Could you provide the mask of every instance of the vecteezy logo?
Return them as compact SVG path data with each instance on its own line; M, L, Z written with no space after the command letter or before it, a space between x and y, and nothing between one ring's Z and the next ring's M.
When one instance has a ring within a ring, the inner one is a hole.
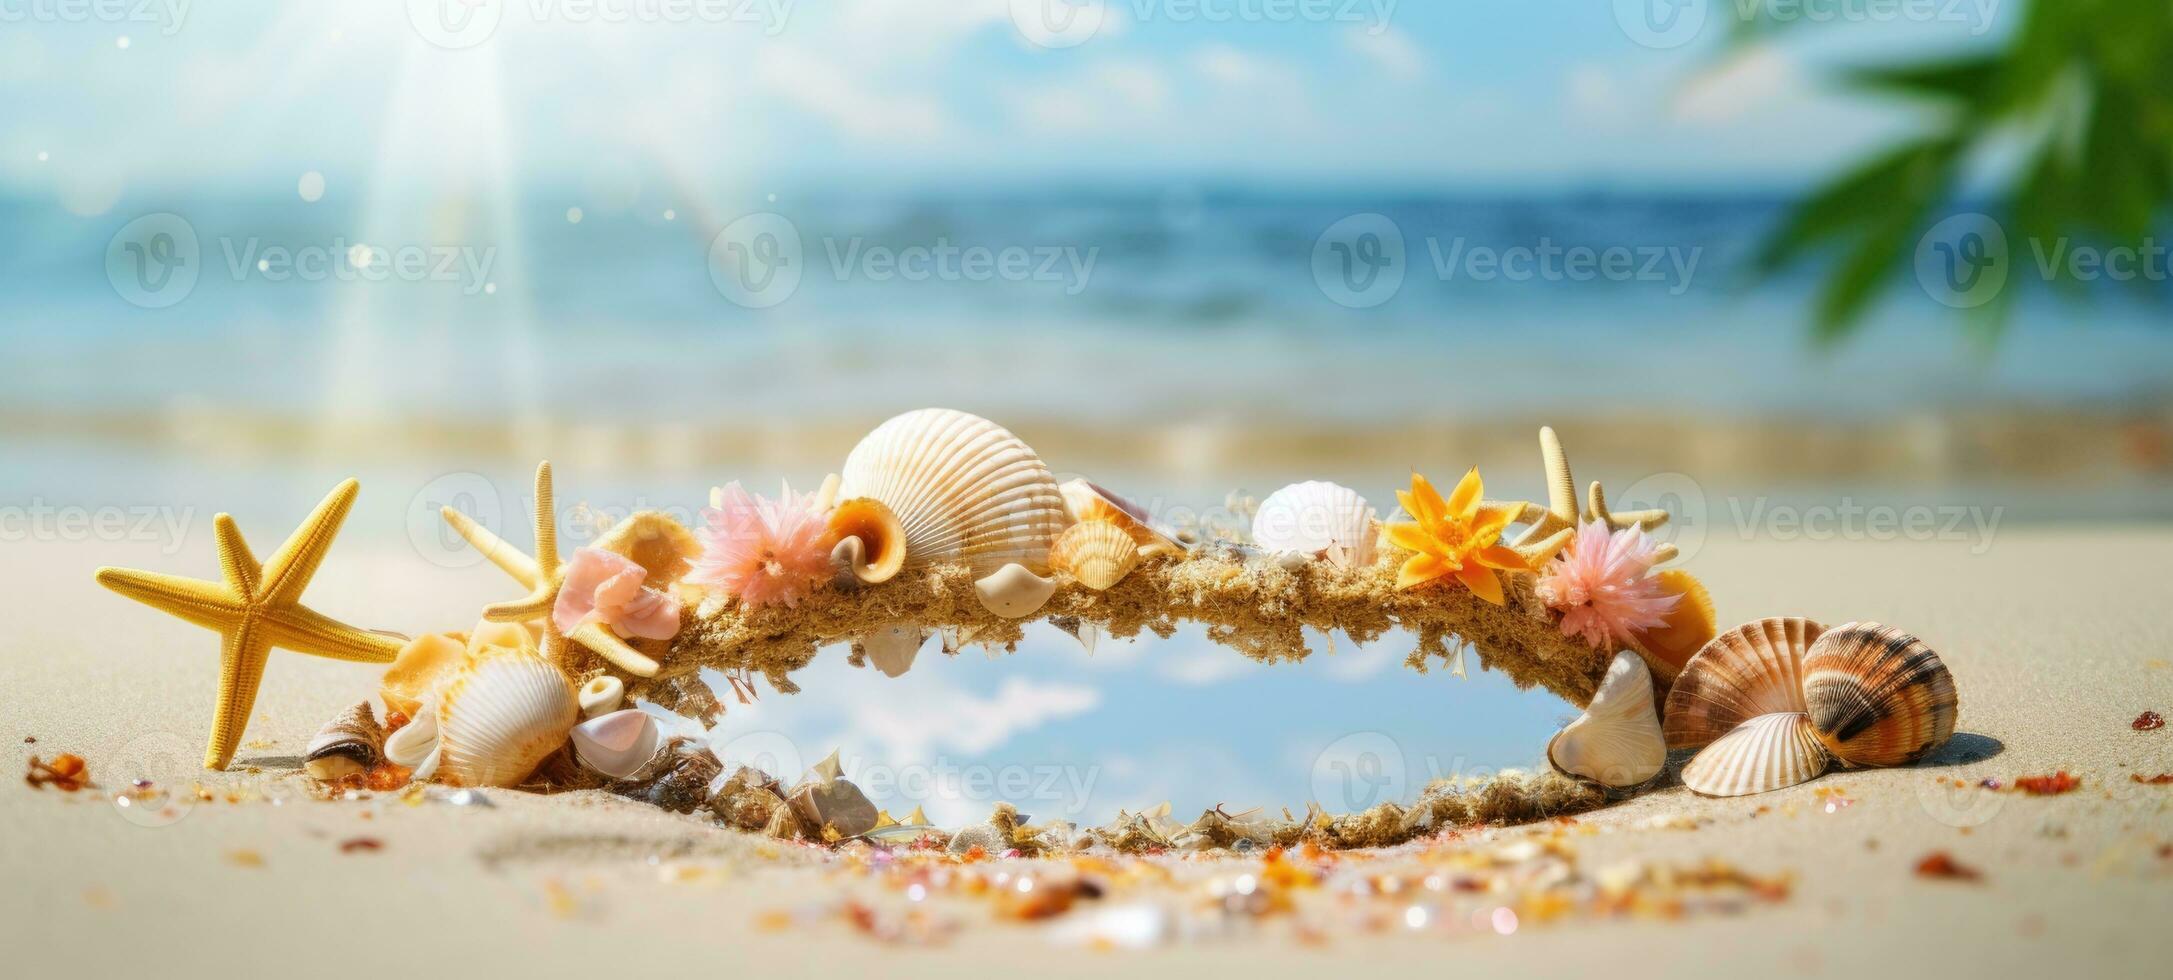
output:
M1361 309L1381 305L1397 293L1405 276L1406 260L1405 242L1399 227L1387 217L1374 212L1348 216L1332 224L1316 241L1312 255L1312 270L1317 285L1329 299L1348 308Z
M1967 212L1947 218L1932 227L1919 241L1913 261L1918 282L1930 297L1953 308L1976 308L1994 299L2003 288L2009 272L2008 244L2002 227L1988 215Z
M198 772L201 747L172 732L155 731L133 737L108 755L100 781L114 810L133 825L154 828L170 826L185 818L197 802L192 777Z
M449 49L461 49L475 46L489 39L498 25L503 13L501 0L407 0L408 17L413 29L430 44Z
M458 472L441 476L428 483L411 498L406 521L410 543L425 559L442 568L463 568L473 566L488 557L469 545L442 517L444 509L450 507L486 528L501 533L504 509L496 486L486 476L471 472Z
M797 290L803 275L803 245L795 224L777 213L765 212L742 217L724 228L711 242L708 253L709 276L720 293L740 306L756 309L769 308L785 301Z
M1682 560L1688 560L1700 552L1709 532L1708 501L1701 485L1689 475L1675 472L1664 472L1644 477L1626 486L1617 494L1608 494L1609 511L1620 513L1638 510L1658 509L1667 511L1668 522L1649 532L1657 541L1676 546Z
M1312 798L1332 811L1356 813L1383 802L1402 801L1407 783L1406 763L1399 744L1381 732L1361 732L1345 736L1330 744L1317 756L1312 768Z
M109 242L105 259L106 276L119 296L133 305L151 309L166 308L182 301L191 293L200 275L200 245L192 226L184 219L168 212L142 216L123 226Z
M1632 41L1649 48L1668 49L1687 44L1698 36L1707 16L1707 0L1614 0L1614 13L1619 26Z
M1099 31L1105 16L1105 0L1009 0L1010 16L1016 30L1029 42L1041 47L1053 49L1069 48L1085 43Z

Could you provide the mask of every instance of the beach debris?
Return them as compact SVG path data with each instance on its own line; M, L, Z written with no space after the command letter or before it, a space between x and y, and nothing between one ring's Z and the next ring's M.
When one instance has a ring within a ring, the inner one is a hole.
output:
M1072 523L1107 521L1127 532L1138 547L1141 557L1182 556L1188 549L1173 534L1156 525L1147 509L1101 486L1082 478L1067 481L1059 486L1067 519Z
M986 822L961 828L946 845L946 852L955 855L977 854L989 857L1001 857L1008 853L1019 850L1022 843L1035 847L1034 836L1015 806L1008 803L997 803Z
M1547 748L1547 760L1560 771L1616 788L1641 785L1656 776L1666 764L1667 748L1654 700L1652 679L1645 661L1632 651L1617 653L1586 711L1550 739Z
M832 550L835 544L812 494L795 494L788 484L782 485L780 498L773 500L752 494L735 481L712 491L710 508L703 512L704 525L697 533L702 549L686 582L693 585L716 589L753 609L773 605L792 606L833 577Z
M577 548L567 566L550 615L559 631L571 634L588 625L602 625L624 639L671 640L680 630L682 610L679 598L668 591L648 586L649 572L631 559L598 547Z
M828 514L825 540L833 543L830 553L831 564L840 581L871 585L886 582L904 568L908 550L905 529L894 511L878 499L860 497L839 502Z
M305 770L314 778L325 781L361 774L378 764L382 758L384 734L368 701L362 701L342 712L319 730L305 748Z
M1918 638L1898 629L1871 622L1845 624L1822 634L1804 654L1802 665L1805 702L1820 740L1831 754L1855 766L1888 767L1911 765L1947 741L1955 729L1959 697L1952 677L1937 655Z
M1820 743L1809 716L1800 712L1779 712L1757 716L1731 730L1695 755L1682 770L1683 784L1701 795L1727 797L1750 795L1801 784L1825 772L1831 759Z
M206 769L226 770L241 740L272 648L339 660L384 663L392 662L406 638L358 629L325 617L302 605L300 598L330 548L360 489L352 478L335 487L265 565L259 563L230 515L217 515L214 528L224 582L217 583L164 574L109 567L99 569L95 579L109 590L217 632L223 636L219 693L204 759Z
M643 710L629 708L595 717L574 726L569 733L578 761L585 767L613 780L629 779L648 766L664 749L666 741L657 721Z
M1116 524L1105 519L1078 522L1060 535L1052 547L1049 561L1053 570L1067 573L1088 589L1102 592L1120 581L1138 565L1140 558L1139 547L1131 535Z
M761 833L768 830L781 811L790 813L783 789L776 779L754 767L744 765L734 770L705 804L706 808L725 824L747 832Z
M1540 599L1560 614L1559 627L1564 634L1580 638L1596 650L1617 650L1629 645L1646 632L1662 626L1682 597L1666 592L1651 568L1658 560L1659 544L1640 527L1612 531L1598 519L1580 524L1572 541L1541 568L1535 590Z
M892 624L879 627L861 636L854 644L855 652L882 673L893 678L901 676L910 669L920 648L925 645L932 632L912 624Z
M1922 858L1915 866L1915 874L1920 877L1934 880L1965 881L1973 882L1983 879L1981 871L1958 861L1945 851L1934 851Z
M1297 555L1303 560L1323 559L1342 567L1361 567L1373 564L1379 532L1376 512L1357 491L1328 481L1309 481L1284 486L1262 501L1252 518L1250 533L1253 544L1268 553Z
M261 853L253 849L242 848L229 850L224 853L224 858L227 863L237 867L248 868L262 868L267 863Z
M2138 731L2150 731L2164 727L2165 721L2163 717L2159 712L2152 710L2144 710L2131 724L2131 729Z
M838 751L834 751L810 769L786 796L792 811L812 838L829 843L865 834L877 825L877 810L858 786L843 777Z
M839 497L877 499L895 513L907 536L907 567L957 563L967 565L977 580L1015 563L1036 574L1045 572L1049 547L1068 524L1062 493L1046 465L1022 440L995 423L962 411L929 408L906 412L880 424L853 448L840 471Z
M565 578L558 549L552 473L549 461L540 462L535 475L534 556L526 555L471 518L449 505L439 513L451 528L529 593L521 599L486 607L484 618L497 623L523 623L542 620L541 655L554 663L567 663L566 641L587 650L636 677L654 677L662 666L653 658L633 647L601 622L587 622L569 634L560 631L553 616ZM625 540L672 540L659 532L625 536ZM661 582L670 576L670 569L647 568ZM655 515L637 515L645 524L653 527Z
M1523 510L1523 505L1497 505L1482 501L1483 482L1475 466L1463 478L1445 501L1423 475L1412 473L1410 491L1396 491L1403 509L1413 520L1381 524L1382 537L1396 548L1411 554L1401 560L1395 588L1404 591L1452 576L1475 595L1496 606L1505 606L1505 594L1497 571L1528 572L1531 566L1524 555L1498 543L1503 528Z
M1018 619L1030 616L1041 608L1053 596L1058 584L1054 578L1037 574L1023 564L1011 563L990 574L975 581L975 592L982 606L991 614L1008 619Z
M2154 776L2146 777L2139 773L2131 773L2130 777L2132 782L2148 785L2173 785L2173 773L2160 773Z
M2061 795L2074 791L2081 786L2082 781L2079 777L2073 776L2064 770L2060 770L2050 775L2026 776L2014 778L2013 783L2014 788L2029 795L2036 796Z
M722 764L705 744L693 739L675 736L669 739L665 748L650 765L630 779L610 784L606 789L614 794L641 801L677 813L688 814L703 806L710 799L709 786L722 772Z
M71 753L63 753L47 761L34 754L28 758L24 782L32 788L41 790L48 785L60 791L71 793L96 786L90 779L87 763L82 757Z
M342 854L373 853L383 850L384 845L381 840L369 837L357 837L344 840L339 844L339 849Z
M609 674L601 674L582 685L578 693L577 698L583 718L592 719L620 710L624 699L624 684L620 679Z

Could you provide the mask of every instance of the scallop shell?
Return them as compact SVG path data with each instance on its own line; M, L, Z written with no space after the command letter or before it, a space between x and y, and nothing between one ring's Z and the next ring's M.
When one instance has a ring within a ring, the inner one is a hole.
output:
M1954 731L1959 699L1953 678L1935 653L1913 635L1876 623L1848 623L1821 635L1804 656L1804 693L1812 723L1826 749L1844 761L1857 766L1899 766L1913 763L1947 740Z
M1068 573L1086 587L1097 591L1106 590L1120 581L1139 564L1140 549L1132 535L1114 522L1096 519L1075 524L1058 537L1050 553L1050 567Z
M862 583L877 584L893 578L904 566L909 547L903 526L892 509L877 499L863 497L842 501L833 508L828 519L828 533L837 543L832 553L833 560L843 572L848 572Z
M1001 426L967 413L945 409L923 409L902 414L880 425L851 451L841 472L840 498L869 497L888 505L905 528L908 565L958 562L969 565L976 576L986 576L1014 562L1037 572L1046 570L1048 548L1067 524L1061 494L1049 469L1029 447Z
M1666 764L1667 747L1658 718L1650 672L1638 654L1626 650L1617 654L1585 712L1556 735L1548 745L1548 760L1559 770L1612 787L1636 786L1654 778Z
M619 554L641 566L648 573L644 585L651 589L667 590L687 574L701 551L699 541L691 531L667 514L653 510L635 512L596 540L593 547Z
M1779 712L1755 716L1701 750L1684 768L1681 779L1692 791L1708 796L1729 797L1756 794L1799 784L1822 774L1831 762L1819 741L1808 715L1801 712Z
M439 761L436 773L448 782L473 786L512 786L524 778L567 740L568 732L579 719L579 707L574 689L559 669L532 653L508 648L490 648L477 654L442 690L436 721Z
M312 776L321 780L328 780L365 771L376 764L382 756L384 736L369 703L365 701L358 703L330 721L318 732L305 749L305 767Z
M1011 563L975 582L976 594L984 608L994 615L1011 619L1025 618L1038 611L1053 595L1057 584L1055 579L1036 574L1021 564Z
M1670 749L1702 747L1725 735L1753 717L1778 712L1805 712L1802 662L1805 652L1825 628L1807 619L1774 617L1747 623L1718 635L1687 662L1668 693L1663 718L1667 743Z
M577 698L583 717L591 719L617 711L623 703L624 683L617 677L607 674L602 674L590 680L580 688Z
M1325 557L1349 568L1372 564L1376 533L1375 512L1355 490L1325 481L1310 481L1282 487L1261 503L1253 518L1251 532L1254 543L1269 552L1290 552Z
M583 766L615 780L631 779L640 772L664 749L665 739L656 721L640 709L624 709L595 717L574 726L569 733L578 760Z
M1182 556L1187 550L1176 538L1153 524L1147 510L1129 500L1085 479L1081 478L1065 482L1060 487L1067 516L1072 522L1107 521L1126 531L1144 556L1167 555Z

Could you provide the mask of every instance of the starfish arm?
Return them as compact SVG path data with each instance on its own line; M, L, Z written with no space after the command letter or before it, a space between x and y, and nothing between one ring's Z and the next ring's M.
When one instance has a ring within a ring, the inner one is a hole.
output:
M391 663L405 643L393 635L362 630L334 620L301 606L290 606L267 610L264 615L265 633L271 645L296 652L350 662Z
M215 516L214 527L220 563L228 587L238 596L251 596L257 594L262 568L231 516L222 513Z
M270 645L252 621L244 621L224 635L218 697L204 762L205 769L224 771L230 764L246 728L268 658Z
M631 674L641 677L652 677L661 669L658 662L630 646L600 623L588 623L572 632L570 639Z
M359 492L359 482L349 478L332 490L297 530L287 540L265 566L260 591L255 594L274 605L296 602L321 564Z
M1679 556L1680 552L1676 545L1669 543L1662 543L1655 549L1653 561L1655 565L1662 564L1673 560Z
M543 576L536 561L520 551L467 515L447 505L441 509L441 516L450 527L481 554L525 588L536 589L543 583Z
M1643 510L1611 512L1611 522L1614 529L1619 530L1634 526L1649 530L1665 525L1671 517L1663 507Z
M96 581L110 590L204 628L227 631L241 621L246 607L243 600L219 584L178 576L127 569L107 567L97 570Z
M1575 534L1575 528L1565 527L1546 537L1530 543L1518 542L1512 546L1522 555L1532 568L1538 568L1554 558Z
M535 478L535 526L536 560L542 577L548 578L556 573L560 562L557 539L552 469L548 460L539 463Z
M1544 425L1539 432L1544 466L1546 470L1550 511L1565 521L1574 521L1577 515L1574 483L1564 450L1554 430Z
M558 592L555 588L538 590L521 599L486 606L483 612L483 618L491 622L508 623L525 622L550 616L555 606Z
M1523 548L1548 540L1566 530L1574 531L1575 523L1554 513L1550 510L1542 510L1538 513L1532 516L1533 521L1513 543L1516 547Z

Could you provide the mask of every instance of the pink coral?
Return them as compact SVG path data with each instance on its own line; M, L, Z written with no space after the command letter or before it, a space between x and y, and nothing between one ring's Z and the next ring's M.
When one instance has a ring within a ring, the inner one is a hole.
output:
M680 601L669 593L645 587L647 572L641 565L617 553L596 548L578 548L568 566L551 617L560 631L568 634L589 623L602 622L621 637L666 640L673 638L680 630Z
M1626 645L1638 633L1663 625L1680 597L1665 594L1658 580L1649 574L1658 545L1640 527L1611 532L1605 523L1594 521L1581 525L1571 544L1544 567L1536 591L1543 602L1562 613L1560 628L1565 635L1581 637L1594 648Z
M698 530L703 550L686 580L695 584L717 587L752 607L780 603L789 606L834 574L826 539L826 524L812 494L796 495L785 485L780 498L774 501L748 493L736 481L717 492L717 507L703 511L706 526Z

